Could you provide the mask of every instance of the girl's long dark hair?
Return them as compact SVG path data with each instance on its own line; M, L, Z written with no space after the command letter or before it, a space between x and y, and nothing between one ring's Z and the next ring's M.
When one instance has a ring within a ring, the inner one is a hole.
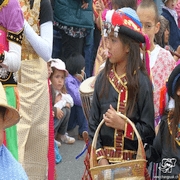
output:
M169 113L169 117L171 122L171 126L172 134L171 137L170 135L172 144L173 149L176 149L176 144L175 140L178 130L178 126L180 122L180 95L179 97L176 93L178 89L179 87L180 89L180 77L177 81L177 82L175 86L175 95L174 93L175 108L171 111Z
M140 56L140 48L139 43L135 42L134 40L123 34L119 33L118 32L118 37L123 44L129 46L129 51L126 69L127 82L128 92L128 96L126 110L126 115L129 116L132 114L137 98L139 91L139 70L140 70L146 74L147 74L147 72L145 68L145 66ZM110 59L107 59L105 67L103 71L102 70L103 75L102 88L100 92L100 97L109 95L108 94L109 88L110 83L109 85L108 75L113 65L109 60Z

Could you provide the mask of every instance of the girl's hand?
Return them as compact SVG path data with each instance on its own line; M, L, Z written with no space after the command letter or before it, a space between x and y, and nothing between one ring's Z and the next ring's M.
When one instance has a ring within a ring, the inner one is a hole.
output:
M99 13L105 9L104 2L103 4L102 0L97 0L95 3L95 7L97 12Z
M119 129L124 130L125 128L125 122L122 118L117 115L116 111L112 106L111 104L110 107L107 111L103 116L103 117L105 121L106 126L111 127L115 129Z
M87 9L88 7L88 2L87 4L84 0L82 3L83 3L81 7L83 9Z
M57 108L57 112L56 116L60 121L62 119L64 114L62 110L59 108Z
M110 163L106 160L108 159L102 158L104 159L100 159L98 162L99 167L100 166L103 165L108 165Z
M61 100L62 96L62 94L60 92L55 98L55 103L56 103Z

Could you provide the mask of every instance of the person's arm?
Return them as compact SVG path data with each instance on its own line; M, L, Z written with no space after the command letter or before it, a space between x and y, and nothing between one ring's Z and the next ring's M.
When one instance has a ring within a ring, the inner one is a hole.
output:
M53 13L51 5L51 2L48 0L41 0L40 9L39 19L40 29L40 34L37 34L33 29L27 22L26 20L24 23L24 33L27 39L30 43L38 55L47 62L51 57L52 53L53 32ZM28 19L28 17L24 17L27 19Z
M73 100L75 105L82 106L80 94L79 89L79 85L78 87L76 82L75 82L76 80L72 78L67 78L66 81L66 87L67 91L71 96Z
M21 63L21 45L14 42L9 41L9 51L4 51L4 59L2 63L0 63L0 67L1 66L5 68L10 72L17 72L19 70Z
M70 94L64 94L66 102L69 103L70 107L73 107L74 103L73 99Z
M21 62L21 49L23 34L24 19L22 10L21 9L19 2L16 0L13 1L9 1L9 3L7 6L3 7L2 14L1 26L5 28L6 30L5 32L2 28L0 31L0 44L2 44L2 49L0 46L0 66L5 67L8 71L12 72L16 72L19 70Z
M146 143L152 144L153 140L155 136L154 121L154 108L153 95L152 84L149 79L148 77L141 73L139 77L140 81L140 88L137 103L137 110L139 113L137 120L137 122L135 122L135 125L141 137L143 142Z
M153 145L147 144L145 144L145 147L146 157L149 163L150 162L159 162L161 161L161 157L163 146L164 141L168 140L167 139L165 136L167 135L164 130L165 130L165 125L167 128L166 124L167 126L166 122L167 123L164 119L168 118L167 117L166 114L161 121L159 125L159 130L156 137L155 138L153 142Z
M38 55L47 62L51 57L52 51L53 31L53 25L52 21L49 21L44 23L40 25L40 35L38 35L28 23L25 19L24 24L24 34L27 39L30 43Z

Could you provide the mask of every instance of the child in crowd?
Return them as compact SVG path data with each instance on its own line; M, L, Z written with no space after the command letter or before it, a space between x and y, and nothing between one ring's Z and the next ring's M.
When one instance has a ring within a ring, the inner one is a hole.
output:
M8 106L4 89L0 81L0 179L4 180L11 179L15 179L28 180L28 178L23 168L19 162L13 157L11 153L6 147L3 143L4 134L4 130L7 128L11 127L16 124L20 120L20 116L17 110L12 107Z
M169 43L175 51L177 48L180 44L180 31L178 25L178 16L176 10L175 11L176 0L163 0L164 6L162 8L162 14L169 22L170 32Z
M66 69L65 64L62 60L58 59L53 59L51 63L52 72L50 76L51 84L52 101L54 114L54 125L55 135L56 139L60 140L65 143L69 144L73 144L75 141L76 140L72 137L68 136L67 131L68 123L71 110L71 108L73 105L73 100L70 95L69 95L66 93L66 89L64 84L65 82L65 78L68 74L68 72Z
M161 176L162 178L158 177L161 179L167 179L176 180L180 179L180 125L180 65L177 65L170 75L167 83L167 87L168 95L172 98L174 99L175 103L174 102L175 106L171 109L168 109L168 110L162 118L157 136L155 138L152 146L147 145L145 148L148 161L159 162L160 162L160 166L157 170L161 172Z
M82 138L87 137L87 133L88 129L87 121L83 112L81 99L79 89L80 86L82 81L84 80L85 72L84 73L85 67L85 60L83 56L81 54L77 53L72 53L68 59L66 61L66 67L69 73L70 74L66 77L65 84L67 91L71 96L72 97L74 102L74 106L71 109L71 111L68 126L68 131L74 129L78 124L79 128L78 131L79 135L78 138L80 139L84 139Z
M141 60L140 53L140 45L146 45L147 39L141 32L141 28L142 26L136 12L131 8L123 8L115 11L113 10L104 11L104 30L105 34L108 38L108 58L104 69L99 74L96 80L95 85L89 123L89 137L92 142L93 138L98 125L104 118L105 123L101 128L97 143L97 150L96 148L97 159L94 160L100 165L105 165L135 158L135 154L137 150L137 142L133 137L134 132L130 130L128 133L129 125L121 118L117 114L118 111L130 118L134 123L141 136L143 142L152 143L155 135L154 130L154 118L153 99L152 86L145 67L144 61ZM147 52L145 52L146 56Z
M155 126L159 123L160 119L160 113L159 115L160 109L160 92L162 87L164 87L166 81L176 64L176 63L170 52L161 47L157 44L156 45L154 41L155 39L155 34L159 32L160 26L159 17L156 4L153 1L143 0L141 4L139 5L137 9L137 13L139 17L143 27L142 28L143 32L148 35L150 42L150 66L153 84L154 98L155 119Z
M165 16L160 15L159 18L160 24L160 28L158 32L158 33L155 34L155 42L159 45L167 50L169 50L173 56L176 62L177 61L178 61L180 57L180 44L178 47L175 52L173 49L169 44L169 36L170 32L169 25L169 21L165 18L163 17Z
M97 17L95 22L99 28L101 31L102 29L102 21L101 12L105 9L117 9L125 7L129 7L135 9L137 8L137 4L136 0L120 0L122 1L116 0L112 0L108 1L105 1L103 4L103 1L96 1L94 8L96 12L97 15L98 13L98 17ZM93 74L96 75L98 74L100 70L104 67L104 64L107 58L107 43L106 38L102 36L102 37L98 48L94 65L94 70ZM107 3L108 2L110 3Z
M156 128L159 123L160 122L164 106L165 98L164 92L165 86L167 79L172 71L176 65L176 62L169 51L166 50L154 42L155 38L155 34L158 33L160 27L159 16L156 4L152 1L147 0L143 0L140 4L137 9L137 13L139 17L143 27L142 29L144 33L148 35L150 42L150 64L151 76L153 84L153 89L154 105L155 115L154 124ZM149 171L151 175L152 178L156 176L156 166L152 165L149 166ZM150 168L154 166L154 170L153 172ZM157 128L156 131L158 130Z

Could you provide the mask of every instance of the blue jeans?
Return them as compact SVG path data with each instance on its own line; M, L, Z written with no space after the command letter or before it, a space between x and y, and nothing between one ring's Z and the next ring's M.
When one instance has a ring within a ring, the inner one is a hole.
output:
M74 129L77 125L79 126L78 131L79 135L82 135L83 131L88 131L88 126L87 121L84 115L83 110L81 106L74 105L71 109L70 117L69 120L68 125L68 129L67 129L68 131Z
M62 52L62 37L60 31L61 30L58 30L54 29L53 32L53 45L52 58L61 58Z

